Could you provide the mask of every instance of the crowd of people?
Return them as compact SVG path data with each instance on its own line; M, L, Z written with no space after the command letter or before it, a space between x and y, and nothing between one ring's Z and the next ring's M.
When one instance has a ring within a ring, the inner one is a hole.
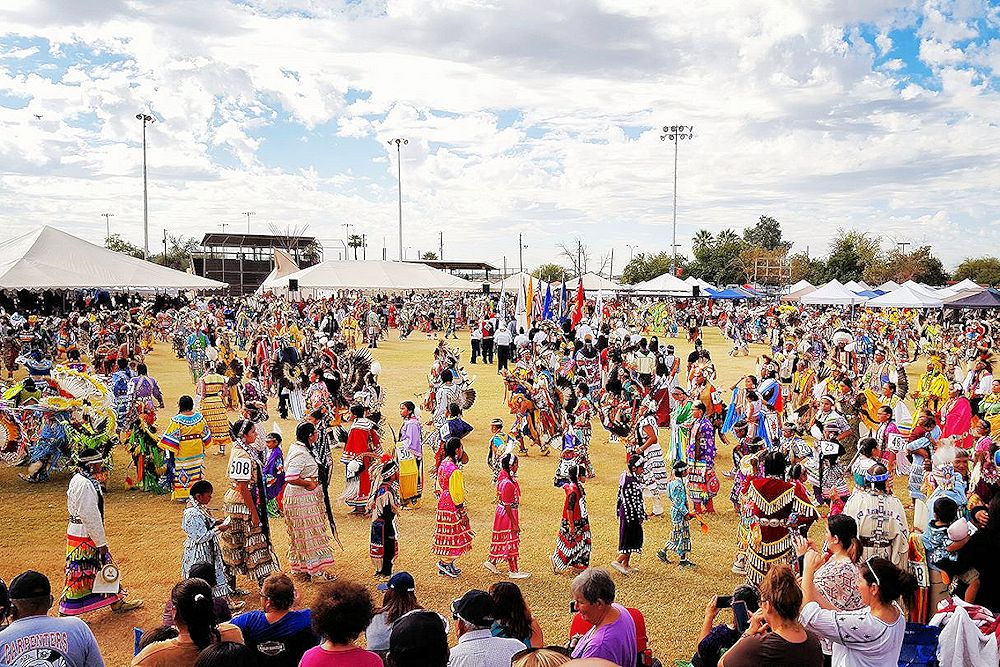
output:
M532 576L521 567L521 459L533 451L551 457L554 484L566 494L550 560L553 571L577 573L571 589L584 624L569 658L599 657L630 666L645 653L641 614L615 604L613 576L593 565L586 483L598 476L617 477L618 556L607 565L616 577L634 574L633 556L647 548L644 525L651 515L670 520L670 538L654 552L662 563L696 569L698 545L691 526L706 533L725 479L738 524L731 569L746 582L729 600L713 599L694 661L701 664L819 664L827 654L834 664L877 664L900 651L906 619L925 624L942 608L1000 612L1000 589L988 559L1000 532L1000 456L991 436L1000 424L1000 378L992 378L995 320L897 311L818 309L694 300L579 299L547 319L532 316L503 295L351 295L287 302L267 294L237 299L76 302L69 312L14 303L2 321L3 363L9 379L0 408L7 439L2 451L28 485L52 483L57 473L70 470L65 585L58 612L73 617L106 607L123 614L143 604L125 596L104 529L104 488L118 449L130 453L127 486L184 504L182 578L171 594L171 621L147 634L133 664L189 664L238 656L240 641L260 654L294 645L295 661L266 664L376 664L363 651L391 649L397 621L416 612L412 576L394 572L400 516L433 495L435 520L432 549L440 576L455 579L476 535L466 505L465 440L475 429L463 416L477 401L474 382L451 341L468 328L472 364L495 364L507 392L491 423L487 458L497 496L484 569L514 581ZM498 664L543 642L515 583L500 581L488 592L469 590L450 610L459 638L448 665ZM394 328L402 341L418 332L437 339L424 400L399 404L399 422L388 414L373 350ZM340 542L333 508L338 502L371 522L368 556L387 597L378 613L363 584L336 580L333 545ZM161 433L154 426L165 397L144 359L157 343L169 344L190 370L192 386ZM732 356L759 346L754 370L730 384L720 378L704 335L711 326L733 341ZM220 517L211 509L215 488L205 474L206 455L228 456ZM619 463L591 460L590 447L597 431L622 448ZM310 615L293 612L294 583L316 587ZM278 518L288 532L289 553L279 561L270 531ZM713 625L722 603L740 602L737 626ZM296 422L292 439L268 424L272 411ZM259 589L264 610L240 613L250 590ZM911 387L906 369L922 357L926 369ZM343 466L343 493L330 495L336 464ZM500 645L487 637L505 638L511 655L496 663ZM423 631L437 622L425 613L412 618ZM896 497L895 478L906 479L906 497ZM32 592L45 589L36 574L28 573ZM686 358L677 353L684 336L693 349ZM366 631L367 650L354 643Z

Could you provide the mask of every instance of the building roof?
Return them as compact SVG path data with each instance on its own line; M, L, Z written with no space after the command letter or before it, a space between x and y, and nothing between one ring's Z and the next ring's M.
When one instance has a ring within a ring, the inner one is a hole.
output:
M497 271L498 268L486 262L478 261L446 260L404 260L404 263L417 263L426 265L439 270L468 270L491 271Z
M270 248L274 247L286 249L303 249L315 242L315 237L308 236L291 237L262 234L228 233L205 233L201 245L205 247L219 247Z

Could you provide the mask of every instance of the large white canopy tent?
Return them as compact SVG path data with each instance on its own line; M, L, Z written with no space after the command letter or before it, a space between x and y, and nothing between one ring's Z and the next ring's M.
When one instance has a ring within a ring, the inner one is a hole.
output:
M927 293L916 284L909 281L896 290L874 298L867 301L866 306L876 308L940 308L943 304L943 298Z
M75 289L94 289L112 291L169 291L217 289L227 287L226 283L208 279L130 256L101 247L50 226L44 226L35 230L0 242L0 289L20 290Z
M691 296L693 292L693 286L668 272L649 280L630 286L631 289L637 292L664 294L679 296Z
M702 279L692 276L690 276L684 280L687 284L692 285L699 285L701 289L702 293L709 289L714 291L718 289L710 283Z
M847 287L835 279L813 291L802 296L800 302L807 305L850 305L865 303L866 298L858 295L846 288Z
M375 260L366 261L328 260L278 279L277 284L265 285L265 290L282 293L287 291L290 280L297 280L299 290L310 290L315 292L339 290L416 291L442 290L447 291L481 290L481 283L474 283L423 264Z
M894 290L899 289L900 284L893 280L889 280L874 288L879 291L886 292L890 292Z
M844 285L845 288L853 292L859 292L870 291L872 288L863 281L850 281Z
M787 293L790 294L804 290L807 288L815 288L815 286L806 279L802 279L787 288Z

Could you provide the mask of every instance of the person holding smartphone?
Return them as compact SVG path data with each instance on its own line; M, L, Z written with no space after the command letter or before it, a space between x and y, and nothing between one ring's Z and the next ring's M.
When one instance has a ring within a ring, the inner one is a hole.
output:
M753 667L766 664L770 667L823 667L823 655L819 638L802 626L798 619L803 599L803 594L790 567L783 564L776 564L770 568L760 585L760 608L751 618L749 627L742 637L718 662L719 667Z
M731 596L712 596L705 611L705 619L696 652L691 661L694 667L716 667L721 655L737 642L743 633L734 626L726 623L713 624L720 610L731 607L737 603L742 603L751 614L760 609L757 591L752 587L744 584L737 587Z

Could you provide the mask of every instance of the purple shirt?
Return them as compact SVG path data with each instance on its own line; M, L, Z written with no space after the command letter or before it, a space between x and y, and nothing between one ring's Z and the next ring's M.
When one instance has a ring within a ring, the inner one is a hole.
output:
M400 441L406 443L407 447L411 450L416 458L422 458L422 451L421 428L419 420L414 416L403 421L401 426L399 437Z
M583 636L578 642L572 654L572 658L602 658L622 667L633 667L636 663L638 650L635 624L628 610L619 604L613 604L614 609L618 611L619 615L618 619L608 625L593 629Z

